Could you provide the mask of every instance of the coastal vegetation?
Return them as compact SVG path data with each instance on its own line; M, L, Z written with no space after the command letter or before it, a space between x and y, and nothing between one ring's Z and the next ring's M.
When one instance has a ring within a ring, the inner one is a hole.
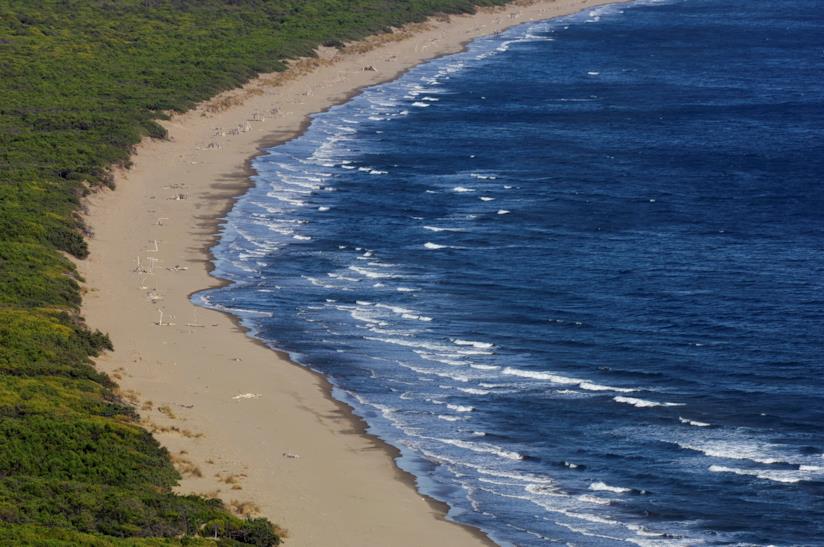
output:
M230 511L220 500L173 494L172 489L180 478L167 451L140 425L136 409L121 397L113 380L95 369L90 359L113 347L105 333L88 330L81 316L82 281L69 257L86 258L89 233L82 220L83 196L113 184L113 168L128 168L132 149L143 137L166 138L159 121L263 72L284 70L288 59L311 55L318 45L335 46L439 13L467 13L480 4L499 4L501 0L19 0L0 2L0 544L95 545L234 544L277 545L283 532L264 518L244 518Z

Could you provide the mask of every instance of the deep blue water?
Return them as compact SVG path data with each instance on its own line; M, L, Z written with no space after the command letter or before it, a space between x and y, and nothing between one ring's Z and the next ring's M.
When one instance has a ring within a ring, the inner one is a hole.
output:
M824 4L814 0L678 0L606 7L565 19L527 25L472 43L468 51L417 67L395 82L368 89L349 102L316 116L306 134L256 159L256 184L230 212L217 253L217 274L233 284L195 298L234 311L256 335L333 379L336 396L350 403L377 434L402 450L400 465L418 475L421 490L450 504L452 518L481 527L501 544L665 545L730 544L824 545L824 167Z

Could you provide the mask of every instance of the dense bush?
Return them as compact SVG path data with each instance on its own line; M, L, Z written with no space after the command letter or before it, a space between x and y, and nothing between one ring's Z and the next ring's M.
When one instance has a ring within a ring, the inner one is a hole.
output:
M88 331L79 316L80 290L77 272L61 251L83 259L88 253L84 227L78 213L82 197L99 185L112 186L111 166L127 164L132 148L143 136L166 138L166 131L156 122L264 71L282 70L288 58L309 55L319 43L338 48L346 42L440 12L470 12L475 4L496 4L502 0L101 0L5 0L0 3L0 545L151 545L208 543L270 545L279 543L278 531L265 519L242 520L229 514L219 501L171 493L178 477L165 450L137 422L134 410L116 398L112 381L94 369L88 358L112 346L104 333Z

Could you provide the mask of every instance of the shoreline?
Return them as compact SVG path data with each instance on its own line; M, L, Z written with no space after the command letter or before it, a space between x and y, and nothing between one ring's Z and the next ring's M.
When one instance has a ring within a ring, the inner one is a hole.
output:
M553 18L611 2L603 0L540 0L478 10L477 14L435 18L347 46L343 52L321 47L318 58L294 61L287 72L262 75L238 89L226 92L163 123L171 137L166 141L143 140L133 156L134 167L116 175L117 192L100 192L89 198L87 222L97 235L89 241L90 259L76 263L87 284L83 312L90 327L109 332L116 349L96 360L98 367L119 382L123 396L137 405L147 427L170 452L183 476L177 492L214 495L247 512L259 512L290 531L288 542L297 545L422 545L493 545L482 530L447 520L447 504L418 494L415 477L394 464L401 451L367 432L368 424L344 403L332 397L332 384L324 375L290 361L287 355L248 335L235 316L192 304L192 294L228 283L211 275L214 269L213 245L219 240L224 217L251 184L252 161L268 148L301 135L311 121L308 116L349 100L363 88L394 79L417 64L461 51L470 40L527 22Z

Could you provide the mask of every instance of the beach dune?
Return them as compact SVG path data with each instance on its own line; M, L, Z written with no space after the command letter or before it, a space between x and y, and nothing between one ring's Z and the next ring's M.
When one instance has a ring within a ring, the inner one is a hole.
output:
M480 532L445 520L445 508L421 496L413 487L413 479L393 465L396 452L364 432L362 423L346 406L330 398L330 386L321 376L289 362L284 356L252 341L228 315L192 305L190 294L220 283L210 275L209 247L214 243L221 217L249 184L249 160L262 149L295 136L307 122L307 116L342 101L362 87L388 80L421 61L460 50L467 40L527 21L563 15L605 2L577 0L557 0L515 4L470 15L439 18L350 46L344 50L322 49L318 58L295 62L287 73L262 75L241 89L227 92L165 123L169 140L144 140L134 155L132 168L116 175L117 190L97 193L89 198L90 257L77 265L86 282L84 314L90 327L108 331L116 349L98 359L96 365L119 381L123 397L135 403L146 425L171 453L183 475L178 491L218 496L242 513L265 515L289 530L288 544L304 546L422 545L455 546L490 543Z

